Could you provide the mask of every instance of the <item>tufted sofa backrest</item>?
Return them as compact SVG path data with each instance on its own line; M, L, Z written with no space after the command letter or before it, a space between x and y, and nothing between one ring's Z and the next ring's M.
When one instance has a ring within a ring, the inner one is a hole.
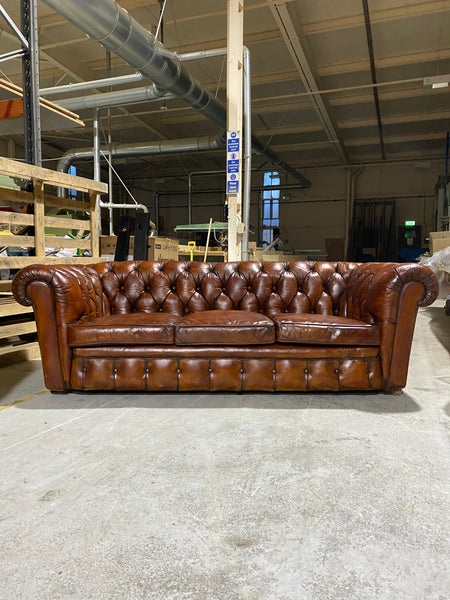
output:
M135 312L163 312L180 315L206 310L242 310L259 312L268 315L283 312L345 315L345 291L347 280L357 263L337 262L243 262L209 263L173 261L130 261L101 263L90 267L97 271L111 313L117 314Z

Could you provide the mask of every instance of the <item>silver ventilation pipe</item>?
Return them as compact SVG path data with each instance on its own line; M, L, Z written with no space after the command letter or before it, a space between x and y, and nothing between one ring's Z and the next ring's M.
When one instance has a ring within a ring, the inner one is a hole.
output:
M40 96L44 96L56 95L78 91L83 91L89 89L94 89L116 85L122 85L143 80L143 76L140 72L126 75L110 77L101 79L73 83L45 88L40 88Z
M120 144L112 145L111 150L111 156L123 158L137 156L179 153L222 149L225 145L225 134L211 135L202 136L195 138L189 138L174 140L165 140L139 144L130 145L126 144ZM76 161L91 160L94 156L94 151L91 147L79 150L66 152L59 160L57 166L57 170L63 172L67 172L71 164ZM109 151L104 148L104 152Z
M61 100L57 102L58 106L73 111L94 108L110 108L114 107L155 101L161 99L171 99L175 97L173 94L168 94L154 85L142 88L90 95Z
M226 129L226 107L188 73L183 67L175 54L166 50L152 35L113 0L43 0L44 3L63 16L107 49L113 52L144 76L152 80L157 87L180 97L222 128ZM252 142L253 147L273 164L289 173L306 188L311 186L310 182L254 136Z
M206 116L224 128L226 121L226 108L208 91L187 72L174 57L173 53L168 52L156 39L125 10L118 6L115 0L44 0L44 3L62 15L70 22L77 26L91 38L97 41L106 49L110 50L143 75L149 78L160 88L183 98Z

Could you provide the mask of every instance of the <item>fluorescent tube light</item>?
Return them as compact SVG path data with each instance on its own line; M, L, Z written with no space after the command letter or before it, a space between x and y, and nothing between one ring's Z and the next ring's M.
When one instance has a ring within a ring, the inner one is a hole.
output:
M423 83L424 87L430 87L433 89L443 88L448 86L450 82L450 74L443 75L428 77L424 78Z

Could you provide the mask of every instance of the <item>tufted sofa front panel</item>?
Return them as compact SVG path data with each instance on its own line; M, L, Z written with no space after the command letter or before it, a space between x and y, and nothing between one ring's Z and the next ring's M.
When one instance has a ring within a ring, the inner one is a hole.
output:
M112 312L116 314L132 312L166 312L180 316L206 310L243 310L263 313L268 316L278 313L315 313L327 315L345 315L345 291L347 280L357 263L295 262L265 262L203 263L189 262L163 261L159 262L114 262L96 266L105 295Z

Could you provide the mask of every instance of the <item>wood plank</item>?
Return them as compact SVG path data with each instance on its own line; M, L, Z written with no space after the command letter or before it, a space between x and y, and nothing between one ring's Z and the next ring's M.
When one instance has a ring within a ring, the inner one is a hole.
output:
M0 157L0 172L6 175L27 180L39 181L43 181L48 184L69 189L75 189L80 191L93 192L100 194L106 194L109 186L105 183L67 174L36 166Z
M48 206L55 207L61 209L65 209L67 208L86 212L90 212L91 208L90 203L88 202L72 200L66 198L49 195L44 195L45 204ZM22 204L34 204L34 197L33 193L20 190L15 190L10 188L0 187L0 199L7 200L13 202L18 202Z
M0 292L10 292L12 287L12 280L0 280Z
M45 227L66 228L70 230L79 229L85 231L90 231L90 220L72 219L68 217L61 217L45 216ZM1 222L1 216L0 219Z
M99 232L99 213L98 200L97 196L93 191L90 194L91 214L90 212L91 234L91 255L94 257L100 257Z
M62 236L45 236L44 238L45 248L59 248L57 249L66 248L83 249L87 250L91 248L91 242L90 238L83 238L85 239L78 238L74 239L61 237ZM3 244L12 247L35 248L35 236L10 235L12 236L1 236L7 240L5 244L2 239Z
M90 264L94 264L108 261L108 257L80 257L76 256L70 257L61 257L47 256L43 257L23 256L21 257L0 257L0 269L20 269L29 265L64 265L71 264L75 265Z
M56 236L46 236L45 239L46 248L71 248L78 249L78 248L87 250L91 248L91 238L77 239L72 239Z
M35 180L34 183L34 195L35 199L34 210L34 216L35 236L34 234L36 256L38 257L45 256L45 245L44 222L45 209L44 200L44 182Z
M10 345L0 348L0 367L1 367L16 363L34 359L40 357L40 350L37 342L33 342L14 346Z
M88 202L72 200L65 198L60 198L58 197L45 195L45 205L48 207L56 207L61 209L65 209L67 208L85 212L90 212L90 205Z
M30 306L23 306L20 304L12 296L5 298L0 298L0 317L11 316L16 315L33 312L33 308Z
M23 212L12 212L0 211L0 222L10 224L16 225L31 226L34 224L34 219L33 215L27 214Z
M0 326L0 338L3 339L24 334L36 332L36 321L27 321L29 322L16 323L8 325L4 325Z
M23 101L19 98L13 99L0 101L0 120L22 118L23 116Z

